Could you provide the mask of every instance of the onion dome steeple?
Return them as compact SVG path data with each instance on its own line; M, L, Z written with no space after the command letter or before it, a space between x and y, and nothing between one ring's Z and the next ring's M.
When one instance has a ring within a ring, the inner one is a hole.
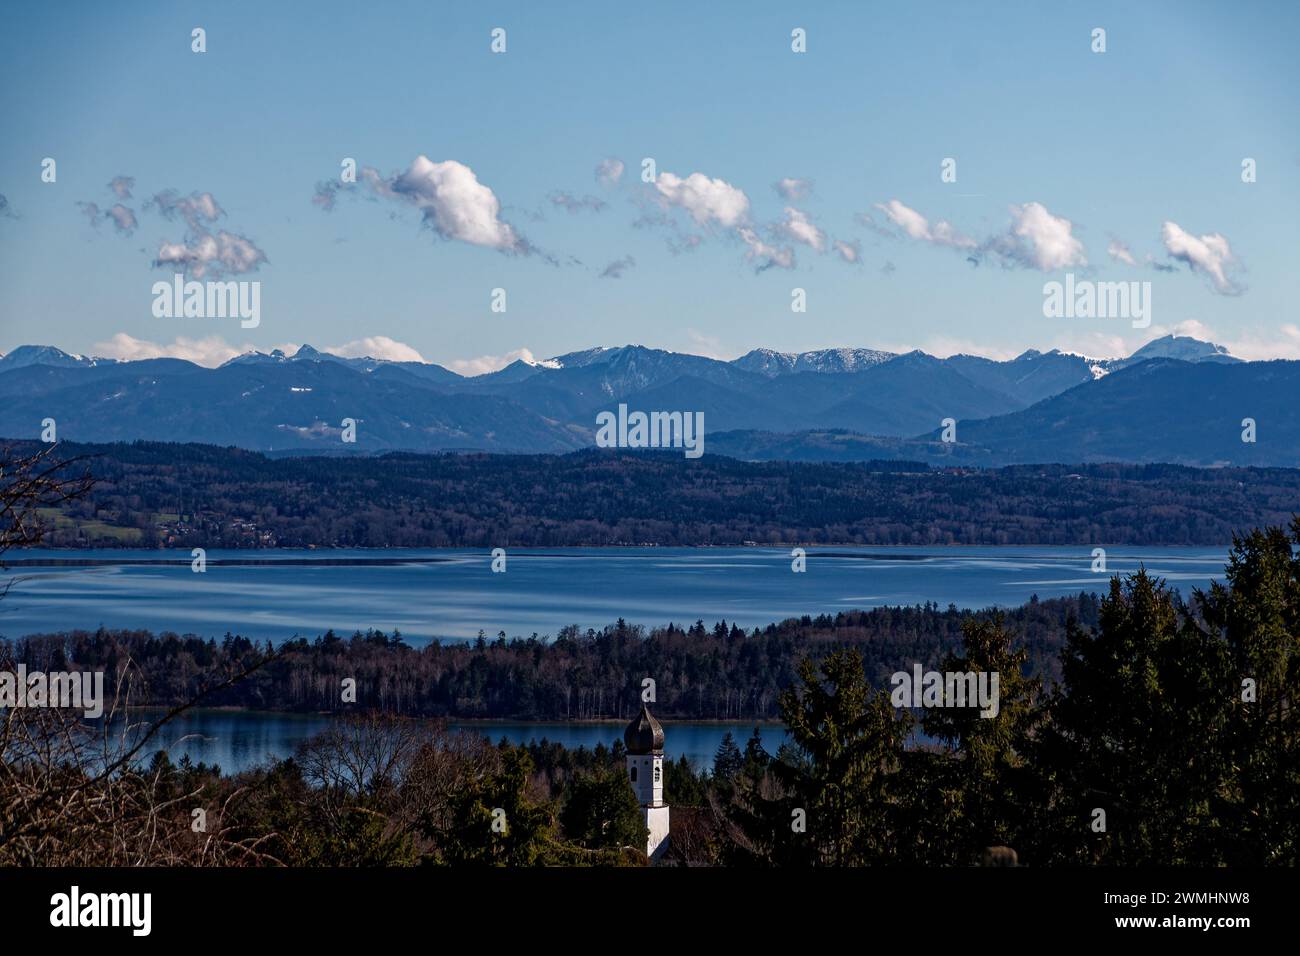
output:
M650 713L643 701L639 714L629 724L624 732L624 741L628 754L635 755L663 754L664 746L664 734L662 726Z

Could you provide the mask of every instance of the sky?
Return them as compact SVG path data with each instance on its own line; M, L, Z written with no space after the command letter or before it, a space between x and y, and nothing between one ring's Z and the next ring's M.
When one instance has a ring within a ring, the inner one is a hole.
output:
M31 342L120 359L172 354L212 366L244 350L311 345L343 354L430 360L468 374L581 349L632 343L729 359L758 346L791 352L843 346L1011 357L1029 347L1119 356L1169 331L1215 340L1244 358L1300 358L1300 227L1300 5L1291 2L997 3L376 3L141 2L32 3L8 8L0 46L0 352ZM260 324L248 329L232 318L156 317L153 284L180 272L193 281L260 282ZM1150 327L1121 318L1045 317L1044 285L1071 274L1081 282L1150 282ZM345 159L356 162L356 182L341 181ZM203 28L206 52L194 52L194 29ZM802 289L806 312L792 311L794 290ZM504 53L492 50L495 29L504 30Z

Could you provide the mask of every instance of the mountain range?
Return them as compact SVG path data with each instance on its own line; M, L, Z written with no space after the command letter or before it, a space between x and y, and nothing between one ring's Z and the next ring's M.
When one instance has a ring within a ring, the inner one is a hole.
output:
M1300 466L1300 361L1242 362L1220 346L1187 337L1165 336L1120 359L1096 359L1059 351L1028 351L1008 361L848 348L792 354L757 348L731 362L633 345L587 349L532 363L520 360L489 374L466 377L433 363L338 357L304 344L295 354L249 352L212 369L170 358L123 361L77 356L49 346L22 346L0 358L0 436L36 438L46 417L56 419L60 439L90 442L149 440L198 442L288 453L426 451L561 452L593 445L598 413L625 403L631 410L704 412L707 452L751 459L849 460L904 459L935 463L989 465L1036 462L1161 461L1200 465L1237 464ZM340 440L345 417L357 421L355 445ZM1256 420L1256 442L1241 441L1245 418ZM942 421L956 420L956 442L942 441Z

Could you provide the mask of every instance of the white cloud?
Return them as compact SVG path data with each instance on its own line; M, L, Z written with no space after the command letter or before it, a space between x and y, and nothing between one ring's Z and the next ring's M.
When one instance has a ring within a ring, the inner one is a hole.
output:
M464 376L472 376L484 374L499 370L519 360L531 365L542 364L528 348L521 348L499 355L485 355L469 359L458 359L445 363L445 367Z
M721 341L718 337L707 335L694 328L687 328L687 335L691 348L691 353L722 361L727 361L736 356L723 354Z
M1143 343L1169 335L1192 337L1203 341L1216 342L1215 333L1206 325L1197 319L1189 319L1170 327L1158 325L1151 327L1146 333L1146 338Z
M186 360L207 367L215 367L254 348L247 344L241 347L232 346L221 337L216 335L200 338L178 337L170 344L153 342L136 338L120 331L107 341L96 343L92 348L92 353L99 356L127 361L157 358L174 358ZM292 352L293 346L283 344L282 349Z
M179 269L195 279L201 279L206 275L241 274L254 271L268 261L264 252L250 239L245 236L222 230L213 233L208 227L226 214L212 194L205 192L181 196L174 190L164 190L145 203L144 210L155 210L167 220L183 219L188 227L187 233L181 241L161 243L153 265L157 268ZM105 215L111 216L120 230L125 219L115 207ZM123 211L130 217L130 210Z
M162 243L154 263L156 268L177 268L196 279L201 279L210 272L214 275L241 274L253 271L267 260L264 252L248 238L220 230L216 235L201 232L176 243Z
M750 204L745 192L719 178L712 179L696 171L683 179L669 172L661 172L656 178L654 185L663 201L669 205L684 209L699 226L716 224L725 228L733 228L743 225L747 220Z
M803 243L820 252L825 250L827 243L826 234L810 221L806 213L794 207L787 207L783 210L787 219L777 228L780 233L793 241Z
M1122 335L1096 331L1090 332L1069 333L1058 337L1054 340L1052 347L1066 353L1097 359L1126 357L1141 346L1128 343Z
M595 169L594 175L596 180L605 185L614 185L619 182L625 171L625 164L617 158L607 158L599 163Z
M106 215L113 220L116 229L120 232L129 234L137 227L137 221L133 211L121 204L115 204L106 211Z
M1245 289L1228 276L1228 270L1238 264L1225 237L1217 232L1197 237L1187 232L1174 222L1166 220L1162 227L1162 240L1169 256L1186 263L1195 271L1205 276L1218 293L1232 295L1238 294Z
M124 235L130 235L137 227L138 223L134 212L130 209L119 203L103 210L94 202L78 202L78 206L91 224L97 227L101 221L107 220L112 222L116 231Z
M586 211L599 212L606 208L606 203L597 197L588 195L580 197L558 189L550 194L549 199L553 206L564 209L571 214Z
M157 194L145 205L145 209L154 208L165 218L171 220L179 215L195 232L205 232L207 226L225 213L210 192L193 193L189 196L181 196L174 190L166 190Z
M861 260L861 244L857 241L834 240L833 247L836 253L846 262L852 264L858 264Z
M265 346L257 347L247 343L236 347L218 335L196 338L181 336L167 344L137 338L120 331L109 340L97 343L91 348L94 355L126 361L159 358L178 358L207 367L215 367L233 358L254 350L269 351ZM373 336L323 348L323 352L344 358L367 357L392 361L427 362L415 348L386 336ZM299 346L289 342L273 346L290 355L296 354Z
M134 177L121 175L115 177L110 181L109 186L110 190L120 199L126 199L131 198L135 182Z
M1125 243L1117 239L1112 239L1109 244L1107 250L1109 256L1115 261L1121 262L1130 266L1136 266L1137 262L1130 249Z
M779 248L771 245L762 240L753 228L743 225L735 231L748 248L746 257L755 263L756 272L762 272L773 267L792 269L795 264L793 251L789 248Z
M630 255L617 259L609 263L599 275L600 278L605 278L620 279L625 271L632 268L636 265L635 259Z
M786 202L793 202L802 200L808 197L812 191L812 184L809 180L786 177L773 184L774 189Z
M882 211L891 222L911 238L925 241L938 245L962 249L974 249L977 244L974 239L960 234L948 221L940 220L932 225L925 216L895 198L886 203L877 203L875 207Z
M719 178L711 178L697 172L683 178L669 172L661 172L655 180L656 197L664 207L679 208L687 212L696 225L703 227L718 227L731 233L747 246L746 257L759 273L774 267L792 269L796 263L792 248L776 246L764 240L749 218L750 202L744 191ZM785 222L771 227L772 233L801 241L809 241L822 234L798 210L786 210L793 215ZM659 220L643 216L642 223L675 226L666 216ZM685 237L689 249L699 244L700 237Z
M1052 214L1041 203L1031 202L1010 207L1012 221L1006 232L990 237L982 243L958 231L946 220L931 221L921 213L897 200L875 204L894 225L910 238L972 253L975 261L984 253L995 255L1007 266L1021 266L1047 271L1088 264L1084 246L1072 233L1073 225L1069 220Z
M391 361L410 362L427 362L415 348L386 336L371 336L351 341L341 345L326 347L322 351L339 357L348 358L367 357Z
M1300 360L1300 324L1286 323L1279 326L1278 335L1271 337L1249 335L1238 339L1219 342L1227 347L1231 354L1240 358L1253 361L1259 360L1280 359Z
M1039 202L1029 202L1022 205L1011 207L1012 225L1006 236L996 238L989 244L992 250L1010 261L1044 271L1048 271L1088 265L1083 243L1072 235L1073 225L1070 220L1053 215Z
M875 204L893 223L904 231L910 238L928 240L930 236L930 231L927 219L917 211L907 206L895 198L886 203L879 203Z
M500 203L492 190L480 182L471 168L454 160L435 162L420 154L406 171L387 184L390 192L403 198L421 210L425 223L446 238L508 252L527 252L527 245L510 224L499 219Z

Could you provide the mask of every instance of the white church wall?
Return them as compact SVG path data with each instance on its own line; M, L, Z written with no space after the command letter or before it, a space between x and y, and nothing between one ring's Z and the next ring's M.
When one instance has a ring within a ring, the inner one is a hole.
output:
M668 806L644 807L646 825L649 832L647 843L647 854L652 860L667 849L667 843L670 827Z

